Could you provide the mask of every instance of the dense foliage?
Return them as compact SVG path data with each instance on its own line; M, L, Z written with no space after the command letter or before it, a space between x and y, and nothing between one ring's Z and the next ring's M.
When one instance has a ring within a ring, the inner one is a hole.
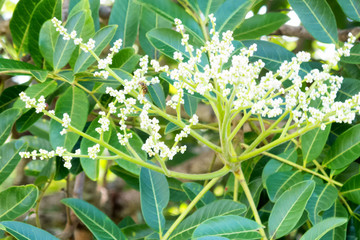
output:
M358 159L360 155L360 126L357 122L360 109L360 50L357 40L360 36L360 0L193 0L115 0L108 19L99 17L100 0L70 0L67 12L61 0L19 0L10 23L11 39L3 38L0 71L3 75L0 105L0 237L21 239L74 239L76 226L83 223L96 239L220 239L360 239L360 176ZM136 222L128 215L119 222L82 198L85 177L96 182L106 181L109 171L126 182L126 188L139 191L141 207ZM49 186L66 179L66 197L61 200L67 219L59 233L50 228L42 229L40 205ZM206 150L214 155L201 173L177 171L173 169L191 161L194 168L198 163L192 159ZM303 26L296 27L285 25L290 6L299 17ZM326 60L316 58L323 42L335 47ZM11 183L16 169L32 179L19 186ZM185 203L185 207L175 216L169 214L168 208ZM288 43L282 35L299 36L297 43ZM18 75L27 75L25 83L16 83ZM204 112L209 112L212 117L204 117ZM267 13L259 14L259 9L265 9ZM253 17L245 18L251 10Z

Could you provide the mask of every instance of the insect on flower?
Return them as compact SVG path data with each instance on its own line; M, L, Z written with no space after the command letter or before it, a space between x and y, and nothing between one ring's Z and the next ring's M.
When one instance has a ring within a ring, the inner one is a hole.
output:
M144 97L148 92L148 88L146 84L147 83L145 83L141 81L139 83L141 89L140 90L140 95L141 93Z

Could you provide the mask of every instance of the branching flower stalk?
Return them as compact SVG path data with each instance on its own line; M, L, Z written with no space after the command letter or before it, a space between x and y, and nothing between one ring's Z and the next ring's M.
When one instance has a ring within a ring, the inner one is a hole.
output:
M293 139L315 128L325 129L326 125L333 122L342 123L351 123L360 109L360 93L343 102L334 101L344 78L330 74L330 70L335 66L342 56L348 56L356 38L349 34L349 40L335 52L333 59L322 66L322 70L314 69L304 75L300 66L310 60L310 53L300 52L289 61L284 61L276 72L268 71L263 75L261 73L266 66L262 60L252 60L257 49L256 43L247 47L235 47L231 31L220 33L215 31L216 19L212 13L209 18L212 27L204 46L197 48L190 44L190 37L180 19L175 20L176 31L182 36L181 43L183 50L174 52L173 58L178 61L178 66L172 70L167 66L160 66L160 63L145 56L140 59L140 68L135 71L131 79L122 79L108 66L112 64L112 59L121 47L122 43L120 39L115 42L106 58L100 59L93 50L96 44L92 38L85 44L75 31L69 33L55 17L53 23L65 40L73 40L84 52L90 52L97 62L98 71L94 71L94 76L106 79L111 76L122 84L120 91L109 87L105 91L116 100L108 104L107 111L99 112L98 138L92 137L71 125L71 117L66 113L59 117L53 110L47 111L44 96L37 99L28 97L23 91L19 98L26 103L26 108L35 108L37 113L43 113L61 124L64 128L59 134L75 133L95 143L88 148L86 154L77 149L74 154L60 146L54 151L43 150L20 153L22 157L37 159L46 159L58 156L64 158L64 167L71 168L71 158L76 157L83 157L112 160L117 157L173 177L196 180L213 179L213 185L216 179L232 171L237 177L245 192L248 188L241 169L241 162L248 160L260 154L269 155L268 150L285 142ZM181 141L190 135L216 152L225 165L222 169L211 173L198 175L174 172L167 169L166 162L173 159L176 154L185 152L187 148ZM212 108L216 116L220 143L220 147L210 141L193 127L200 123L196 114L184 121L181 116L181 106L184 102L184 95L200 95ZM159 76L148 77L149 64L155 73L170 79L176 91L165 104L176 111L175 117L158 107L146 97L144 90L148 86L160 83ZM139 128L149 136L141 147L146 152L149 158L159 163L160 167L147 162L139 156L129 143L132 136L128 119L138 115ZM258 137L249 145L239 149L234 145L237 135L248 120L258 120L260 128ZM182 130L175 136L173 144L169 146L164 142L164 138L161 134L159 120L156 116L161 117L177 125ZM103 134L109 130L116 118L120 130L117 134L119 143L128 149L129 155L122 152L103 140ZM327 181L339 185L329 177L282 159L277 159L287 164L320 177ZM253 211L256 221L261 224L256 207L250 204L254 202L250 193L246 195ZM99 156L101 146L105 148L117 156ZM267 137L281 134L278 138L267 144ZM190 209L177 220L177 225L186 215ZM266 240L265 230L259 229L262 236ZM243 116L239 122L235 120L239 115ZM202 193L195 198L200 199L206 192ZM165 240L171 233L165 233ZM280 125L285 121L285 126Z

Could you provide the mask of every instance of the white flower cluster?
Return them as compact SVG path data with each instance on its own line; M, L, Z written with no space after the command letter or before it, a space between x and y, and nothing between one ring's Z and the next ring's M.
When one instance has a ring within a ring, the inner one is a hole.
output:
M51 20L56 29L56 31L57 31L62 35L64 40L70 40L70 39L74 40L75 45L80 45L80 48L85 52L87 52L95 48L95 40L91 38L89 39L87 43L82 43L83 39L81 38L76 38L77 34L75 30L73 30L70 34L68 33L66 28L62 26L62 22L55 17Z
M122 45L122 39L118 39L118 40L114 42L114 44L112 48L110 48L110 52L107 56L107 57L98 61L98 69L105 69L107 66L112 64L112 60L116 52L117 54ZM97 76L102 77L105 79L107 79L109 74L109 72L105 70L101 70L100 72L96 71L95 73L94 71L94 76Z
M100 151L100 146L99 144L95 144L94 146L88 148L88 154L91 159L96 159L97 157L97 155Z
M69 127L71 120L70 116L66 113L63 114L62 122L62 126L64 127L60 133L62 135L66 134L67 132L67 128Z
M110 120L107 117L105 112L101 111L100 110L99 115L101 115L101 118L97 121L100 123L100 127L97 127L95 130L100 134L104 133L105 132L109 131Z
M32 160L40 159L41 160L52 158L56 156L62 157L64 160L64 167L70 169L72 165L71 166L71 161L73 157L68 154L70 154L65 148L61 147L57 147L56 150L48 151L40 148L38 153L35 149L31 152L20 152L19 155L23 158L32 158ZM79 149L76 152L77 156L78 155L80 154Z

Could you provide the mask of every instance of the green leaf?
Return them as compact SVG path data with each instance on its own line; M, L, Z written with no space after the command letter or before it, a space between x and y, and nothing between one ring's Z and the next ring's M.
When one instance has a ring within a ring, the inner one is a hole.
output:
M0 145L2 145L7 139L10 134L11 130L12 127L17 118L20 116L20 110L16 108L11 108L1 113L0 116L1 121L0 122Z
M94 235L97 239L108 240L112 239L113 240L125 240L126 238L125 236L112 220L102 212L98 209L92 205L82 200L73 198L68 198L61 201L61 202L71 208L79 219L81 220Z
M341 189L341 194L351 201L355 203L360 204L360 174L356 174L358 175L353 176L345 182Z
M112 9L108 24L110 25L114 24L118 26L114 37L111 42L113 43L118 39L122 39L124 47L132 47L137 37L139 20L141 11L141 7L133 0L115 0Z
M344 78L340 89L335 100L335 101L339 101L343 102L348 99L353 98L351 97L360 92L360 82L358 79L348 78Z
M321 221L322 221L322 217L320 214L324 211L330 208L334 203L338 195L338 193L337 189L329 184L324 185L322 184L317 184L314 191L311 196L306 206L306 210L307 210L309 214L309 218L313 225Z
M26 95L31 98L35 98L36 100L42 96L46 97L52 93L56 90L57 84L55 80L51 80L53 81L48 81L43 83L37 84L35 84L29 87L25 90ZM22 100L18 99L14 104L13 107L16 108L23 108L23 112L22 113L29 111L29 109L25 109L25 104Z
M129 139L129 145L131 146L141 159L145 161L147 158L147 153L141 149L143 144L143 142L141 139L135 132L131 131L127 131L127 133L131 133L133 137ZM115 160L118 165L128 171L137 176L139 176L140 172L140 167L136 164L120 158ZM113 130L109 141L110 145L111 145L120 151L126 154L131 155L132 155L131 151L130 151L124 146L120 144L118 139L117 134L118 131ZM111 152L112 155L116 155L115 154Z
M151 30L157 28L171 28L171 24L170 22L166 20L158 14L144 7L142 7L141 16L140 15L139 36L139 40L141 47L144 51L150 58L154 59L158 59L159 55L159 54L149 41L146 36L146 33Z
M89 2L91 10L91 14L94 24L95 29L97 32L100 28L99 14L100 4L100 0L89 0Z
M183 98L184 100L184 108L186 113L191 117L195 114L198 106L198 102L197 98L194 97L188 94L184 94Z
M162 87L159 83L155 84L151 84L148 86L148 90L152 99L156 106L157 106L161 109L164 110L166 109L166 105L164 91Z
M21 52L27 52L28 34L29 33L30 21L33 15L33 12L36 6L41 0L20 0L17 4L15 9L13 13L12 19L10 21L10 29L13 41L16 48L18 55Z
M266 188L266 181L269 176L274 173L279 172L284 172L289 171L293 168L292 167L275 159L270 159L266 164L262 172L262 178L263 184ZM297 149L295 148L291 148L279 154L278 157L288 160L295 163L297 159Z
M331 208L323 213L323 219L331 218L336 217L344 218L348 219L348 213L346 209L341 203L339 199L338 198ZM346 239L346 234L347 224L344 224L333 229L320 239L323 240L335 240Z
M193 200L200 192L203 188L203 186L197 183L193 182L182 183L182 187L189 198L191 200ZM198 208L202 207L216 200L216 197L209 191L204 194L204 195L198 202L196 205L197 209Z
M216 28L214 29L220 33L228 31L226 30L230 30L232 31L244 21L246 15L250 10L252 6L254 1L252 0L251 1L247 0L227 0L222 4L214 14L214 17L216 17Z
M339 4L346 15L353 20L360 22L360 0L337 0L338 4Z
M25 151L27 147L27 143L21 140L16 140L18 141L12 141L1 146L0 149L0 184L3 183L16 167L20 161L21 159L19 152Z
M95 181L98 179L99 175L100 168L99 163L100 165L100 161L99 159L95 159L87 158L81 157L83 158L80 158L81 165L83 169L86 174L91 180ZM92 121L90 125L86 131L86 134L95 138L99 138L100 134L96 131L96 128L100 127L102 125L98 122L101 116L98 117ZM82 154L87 154L88 152L88 148L93 146L96 144L95 143L85 138L83 138L81 142L80 147ZM108 142L110 138L111 134L111 131L107 131L103 133L103 138L102 138L104 142ZM100 156L105 148L101 147L100 148L100 152L96 155Z
M266 186L269 197L272 202L274 202L278 200L284 192L294 185L302 180L302 175L300 171L289 171L285 172L277 172L270 175L266 180Z
M62 119L64 112L68 114L71 120L70 125L76 128L81 131L84 127L87 119L89 105L87 96L83 90L73 86L68 88L66 92L62 95L61 95L56 103L55 114L58 118ZM61 136L60 133L64 127L60 123L52 119L51 118L50 125L50 142L53 148L55 149L60 146L65 147L69 152L73 148L80 136L72 132L69 132Z
M282 13L275 13L271 12L263 15L256 15L248 19L245 19L243 23L239 27L235 29L233 36L235 40L254 39L271 33L278 29L289 20L288 16Z
M141 168L140 177L140 190L141 206L142 212L144 219L148 226L161 233L164 231L165 223L165 219L163 214L163 210L167 205L169 201L169 188L168 183L165 176L162 174L146 168Z
M39 49L42 55L45 59L47 63L53 66L53 57L55 49L55 45L59 34L51 21L52 20L47 20L42 26L39 35Z
M110 171L112 172L123 179L130 187L136 190L139 190L139 176L132 173L117 165L114 165L110 167Z
M348 165L355 160L360 156L360 124L354 126L347 130L338 137L335 142L332 146L325 159L322 165L332 169L339 169L344 167Z
M260 178L257 178L253 180L248 184L250 192L255 204L258 204L260 199L260 196L263 189L262 182ZM242 192L239 198L239 201L243 203L247 206L247 210L246 211L243 215L244 217L251 218L253 217L253 213L250 207L250 205L246 196L244 192Z
M336 22L335 17L331 9L326 0L288 0L291 6L298 16L304 26L314 38L322 42L327 43L332 43L336 44L338 40L338 35Z
M212 13L215 13L218 8L222 5L225 0L197 0L198 4L199 7L201 11L204 15L206 19L208 19L208 15Z
M33 109L31 109L22 115L16 122L16 130L20 133L24 132L43 116L43 113L36 113L36 111L33 107Z
M20 216L28 211L33 207L37 200L39 192L36 186L32 185L28 185L24 186L14 186L9 188L4 191L0 192L0 221L12 220Z
M305 133L305 134L301 136L301 144L303 155L303 161L307 163L310 162L318 157L321 153L325 145L330 132L331 126L331 124L328 124L324 130L319 129L321 128L317 128Z
M200 43L204 43L203 35L200 27L197 23L184 9L174 2L173 1L163 0L154 1L152 0L137 0L139 3L145 7L150 9L161 16L170 21L173 22L175 18L181 19L182 22L185 27L187 32L191 35L195 36Z
M177 240L190 239L195 229L203 222L214 217L220 216L231 215L238 215L244 212L246 209L245 205L228 199L224 199L222 200L218 200L210 203L201 208L194 212L191 216L187 217L184 221L182 221L172 234L168 240Z
M216 236L206 236L204 237L197 238L197 240L226 240L230 238L228 238Z
M104 27L94 34L93 38L95 41L95 47L93 50L97 56L98 55L102 52L102 51L110 42L114 35L116 30L116 26L110 25L105 27ZM92 56L90 52L81 52L75 64L74 71L74 73L85 71L90 65L96 61L96 59Z
M298 183L288 190L276 201L269 218L269 232L270 238L276 239L281 237L289 233L293 228L301 217L302 215L308 200L310 197L315 187L315 182L311 180Z
M230 239L258 239L262 237L258 231L262 226L252 220L240 216L230 215L225 216L218 216L207 220L199 225L195 230L193 234L193 238L203 237L208 236L219 236L226 237Z
M19 97L20 92L25 91L27 87L28 86L22 85L15 85L10 87L9 87L4 90L3 91L0 96L0 113L9 108L12 103L16 101Z
M355 46L351 48L350 52L350 56L346 57L344 55L341 59L342 62L353 64L360 64L360 44L356 44Z
M41 229L35 227L31 225L25 223L14 221L3 221L5 222L0 222L1 225L5 227L6 231L17 239L20 240L60 240L49 233Z
M169 58L173 58L173 54L177 51L181 52L184 58L184 61L187 61L190 57L189 53L185 51L185 46L181 45L181 34L171 29L163 28L159 28L149 31L146 35L151 44L163 54L169 57ZM208 61L205 55L203 54L201 58L201 62L196 65L200 66L202 68L208 64ZM190 37L189 43L193 45L196 49L197 48L196 44L192 42Z
M28 36L28 45L29 51L35 63L40 66L42 65L42 56L40 52L39 45L39 34L43 23L50 19L54 17L61 19L61 15L62 1L60 0L41 0L38 5L34 9L32 18L31 18Z
M24 74L24 69L25 71L36 70L40 70L40 69L33 65L25 62L9 59L0 58L0 72L4 73L3 74L16 72Z
M55 71L62 68L63 67L67 64L76 48L77 47L72 39L68 40L64 40L62 35L58 35L57 41L55 47L55 51L53 57L53 63L54 69ZM79 11L79 12L72 16L67 22L65 26L65 27L68 31L68 33L70 33L75 30L78 34L81 33L85 22L85 11Z
M31 73L36 79L37 80L42 83L46 81L47 79L48 74L49 72L45 70L30 70Z
M320 222L315 225L302 236L300 240L319 240L328 232L333 229L346 223L348 219L344 218L328 218Z
M94 21L92 15L93 8L96 8L96 4L90 6L90 1L88 0L79 0L76 5L72 8L68 17L69 18L81 11L85 11L86 14L84 27L83 28L81 34L82 39L86 42L89 38L95 34L95 30ZM76 52L76 57L78 52L74 51ZM71 65L71 60L70 63Z

